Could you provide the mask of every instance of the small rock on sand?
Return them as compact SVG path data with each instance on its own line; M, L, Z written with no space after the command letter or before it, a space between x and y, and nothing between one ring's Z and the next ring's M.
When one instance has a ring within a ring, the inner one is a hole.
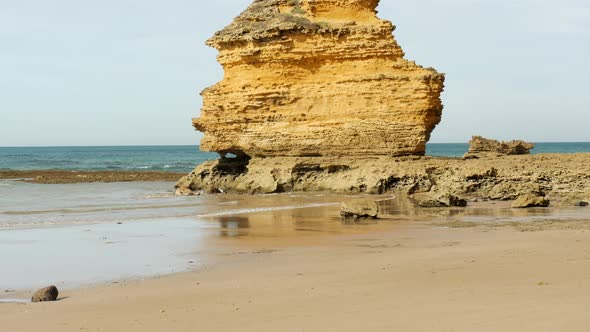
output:
M38 302L47 302L56 301L58 297L59 293L59 292L56 286L50 286L45 288L41 289L34 293L32 297L31 301L35 303Z
M542 196L538 196L533 194L524 194L517 198L512 204L512 208L519 208L542 207L548 207L550 204L550 200Z
M355 199L343 203L341 207L340 215L345 219L377 219L379 211L378 205L376 201L368 199Z

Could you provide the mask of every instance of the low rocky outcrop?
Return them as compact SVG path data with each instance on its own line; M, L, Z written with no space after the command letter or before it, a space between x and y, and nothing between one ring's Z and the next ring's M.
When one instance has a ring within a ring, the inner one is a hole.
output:
M341 210L340 214L343 219L347 220L370 219L377 219L379 212L379 207L376 201L369 199L357 199L344 202L341 206Z
M586 207L590 206L590 192L573 191L575 192L568 193L560 196L557 200L553 200L551 203L552 206L565 207Z
M465 154L464 158L469 159L487 157L495 157L509 155L521 155L530 154L530 150L534 149L534 144L519 140L515 140L507 142L503 142L485 138L475 135L469 143L469 151Z
M543 196L538 196L534 194L525 194L518 197L512 204L512 208L520 208L543 207L548 207L550 204L550 200Z
M590 154L572 154L568 155L542 154L538 155L522 155L509 158L477 159L466 160L460 159L424 157L388 157L344 159L340 158L319 158L315 157L299 158L287 157L244 160L240 161L233 159L212 161L201 165L193 172L180 180L177 186L190 188L195 191L204 190L209 193L243 193L247 194L314 191L350 194L381 194L397 192L413 195L437 196L444 193L468 200L475 199L501 201L515 200L521 195L531 193L538 196L545 194L554 202L573 207L577 202L590 201Z
M36 291L32 297L31 301L35 303L38 302L49 302L56 301L58 297L59 293L59 292L56 286L50 286Z

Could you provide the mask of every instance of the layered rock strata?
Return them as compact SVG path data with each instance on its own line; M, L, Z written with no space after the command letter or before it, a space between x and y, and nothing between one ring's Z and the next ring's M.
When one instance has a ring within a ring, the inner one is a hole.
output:
M219 51L218 61L224 68L224 80L202 92L204 103L200 118L193 120L194 127L206 134L200 145L203 150L235 155L241 158L296 157L386 156L423 155L432 130L440 121L443 108L440 97L443 90L444 76L431 68L424 68L404 58L404 53L392 35L394 27L391 22L379 19L376 12L379 0L255 0L233 23L217 33L206 43Z

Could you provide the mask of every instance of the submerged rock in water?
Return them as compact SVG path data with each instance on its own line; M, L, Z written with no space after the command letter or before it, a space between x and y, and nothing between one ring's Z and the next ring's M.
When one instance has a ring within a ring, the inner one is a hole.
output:
M178 188L175 192L175 196L183 197L190 196L198 196L202 193L198 192L195 192L186 187L180 187L182 188Z
M520 208L541 207L547 207L550 205L550 201L546 197L540 196L533 194L525 194L520 196L517 200L512 203L512 208Z
M340 213L341 217L347 220L351 219L355 220L362 219L377 219L379 212L379 207L376 201L368 199L356 199L354 200L350 200L343 203L342 204Z
M49 302L56 301L58 297L59 293L59 292L56 286L50 286L45 288L41 289L34 293L32 297L31 301L35 303L38 302Z
M519 140L515 140L507 142L503 142L484 138L480 136L474 136L470 142L469 151L465 154L464 158L469 159L484 157L494 157L506 155L521 155L530 154L530 150L534 149L534 144Z

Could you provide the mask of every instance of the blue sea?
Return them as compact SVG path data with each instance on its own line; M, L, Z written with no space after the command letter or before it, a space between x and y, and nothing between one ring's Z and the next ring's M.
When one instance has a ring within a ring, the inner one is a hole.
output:
M188 172L203 161L216 159L218 155L214 153L201 152L197 146L122 146L118 147L0 147L0 170L42 170L49 169L72 170L142 171ZM537 143L533 153L567 153L590 152L590 142L584 143ZM468 144L458 143L432 143L427 146L427 154L432 156L455 157L460 157L468 150Z
M203 161L215 159L219 156L215 153L208 153L200 151L198 146L119 146L115 147L0 147L0 170L45 170L49 169L68 170L136 171L155 171L188 172Z

